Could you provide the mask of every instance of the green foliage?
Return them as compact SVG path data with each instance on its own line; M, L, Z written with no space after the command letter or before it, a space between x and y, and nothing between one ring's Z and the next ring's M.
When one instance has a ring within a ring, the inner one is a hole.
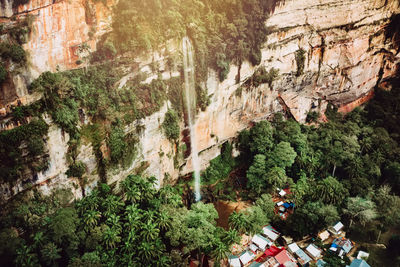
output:
M317 112L315 111L311 111L309 112L308 112L306 120L306 122L310 123L313 122L317 122L320 116L321 115Z
M74 137L78 134L77 125L79 119L78 106L75 100L69 95L72 89L72 85L70 81L60 73L43 72L31 85L31 90L41 92L43 95L43 100L46 110L48 110L54 121L57 124L64 130Z
M279 75L279 70L272 68L268 71L263 67L259 67L254 73L251 78L248 79L245 83L246 86L250 86L257 87L261 85L262 84L267 83L272 90L272 85L273 81L277 79Z
M338 114L334 107L329 107L327 113L329 123L321 123L318 127L302 125L292 120L283 120L283 116L275 115L271 125L267 122L256 123L254 127L239 134L239 148L243 162L249 166L246 173L247 187L238 190L248 189L241 194L255 200L264 192L274 192L276 188L289 187L292 193L287 197L296 204L295 213L289 217L287 224L276 220L277 227L283 230L289 235L299 238L310 233L314 233L338 219L339 212L348 224L356 223L356 226L351 228L351 232L357 228L368 229L375 229L371 235L375 242L379 231L385 231L400 222L400 217L394 212L400 204L400 197L394 195L399 193L397 183L400 172L399 163L400 149L398 144L399 128L393 119L398 118L399 84L395 81L391 92L377 91L377 97L363 109L356 109L345 116ZM391 193L388 185L392 185L395 194Z
M341 183L336 179L332 177L328 177L318 182L314 190L314 196L313 196L315 200L320 200L325 203L328 204L341 204L346 197L348 196L348 192L347 190L342 183Z
M0 65L0 85L7 79L7 75L8 73L3 64L1 62Z
M273 128L272 128L270 123L266 121L262 121L258 123L250 130L250 137L252 141L251 141L249 145L250 149L251 152L255 154L267 154L273 147Z
M119 162L122 158L127 148L127 147L126 143L124 139L125 135L123 130L120 124L117 122L112 128L109 137L107 141L108 146L110 149L110 157L112 162L115 163Z
M70 177L82 178L83 175L86 171L86 166L83 162L79 161L77 162L75 162L70 165L69 168L66 173L67 176Z
M272 167L278 167L284 169L292 166L294 162L297 155L296 151L292 148L289 142L286 142L282 141L275 147L273 151L269 154L267 162L267 166Z
M30 170L34 174L47 168L47 159L45 158L36 159L37 156L43 156L44 150L44 143L43 138L47 135L48 129L48 125L42 120L33 120L32 122L15 128L11 130L0 132L0 170L1 168L0 176L2 181L13 182L16 178L21 178L26 170Z
M297 66L297 69L296 76L301 76L304 72L306 56L306 52L305 50L301 48L302 49L297 50L296 55L295 53L295 58Z
M202 181L212 184L218 181L220 181L228 177L229 174L232 170L235 165L235 162L232 156L232 148L231 143L225 142L221 149L221 155L217 157L210 161L210 166L206 169L202 175Z
M320 230L336 222L340 218L336 207L331 205L325 205L318 201L319 202L308 202L302 207L296 209L293 215L289 216L287 223L282 229L284 233L294 237L294 238L299 239L308 234L311 233L315 234Z
M170 141L174 141L175 142L178 140L180 135L179 118L177 114L173 109L169 109L165 115L165 118L162 124L165 134Z
M257 66L261 60L261 46L266 41L267 31L264 21L279 1L274 0L270 1L255 0L250 2L246 1L228 1L216 2L203 0L189 1L174 1L170 0L164 1L151 0L144 3L138 0L132 1L124 0L118 2L114 12L113 29L112 36L119 52L131 52L137 54L156 49L171 39L181 38L186 35L192 38L196 51L196 69L201 80L205 79L208 65L217 70L221 81L225 79L229 71L229 65L232 61L239 66L246 59Z
M4 59L9 59L16 63L25 63L26 61L26 53L22 47L20 45L7 43L5 42L0 42L0 56Z
M56 266L68 262L73 266L79 266L83 264L91 266L100 266L109 265L126 266L132 263L149 266L170 266L171 256L183 248L181 244L185 247L185 251L197 253L206 253L218 258L225 254L226 250L231 243L238 240L238 234L234 231L227 232L216 226L217 212L212 204L195 203L190 210L183 206L181 197L176 190L170 187L166 187L158 191L154 189L155 178L144 179L138 176L130 176L123 182L121 195L115 195L109 186L102 184L88 196L74 203L63 202L67 207L60 206L59 198L41 197L32 199L22 203L18 203L18 209L11 209L13 213L12 217L2 217L0 221L0 240L7 238L7 247L0 246L0 258L6 262L14 262L21 265L38 264ZM181 257L181 264L185 265L185 257ZM16 235L20 228L24 235Z
M200 108L201 111L205 111L207 107L210 103L210 99L207 93L207 88L204 88L198 85L196 87L196 99L197 107Z
M234 211L229 217L229 223L230 227L236 230L240 233L244 233L248 227L249 226L249 222L247 218L244 213L242 213Z

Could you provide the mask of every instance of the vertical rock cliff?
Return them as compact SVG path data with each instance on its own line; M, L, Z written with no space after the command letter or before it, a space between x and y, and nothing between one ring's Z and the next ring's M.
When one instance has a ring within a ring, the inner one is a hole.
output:
M329 102L346 112L366 101L373 95L372 91L378 83L394 75L400 58L398 50L387 33L387 29L394 15L400 13L399 2L387 0L348 0L343 1L327 0L287 0L278 7L265 23L269 29L268 40L263 46L261 64L256 67L245 61L240 68L232 64L226 81L220 82L215 72L210 69L206 85L210 102L206 109L198 114L195 126L202 167L206 166L209 160L218 155L220 144L237 136L238 132L248 127L255 121L267 119L275 112L286 111L298 121L304 122L309 111L324 112ZM28 42L22 46L28 53L28 65L22 72L13 76L12 81L2 85L1 104L4 124L11 106L16 105L19 99L24 105L41 96L28 94L27 85L42 72L73 69L84 63L85 54L95 50L97 41L110 30L114 0L103 1L79 0L32 0L20 5L14 4L13 0L2 0L0 11L1 22L5 25L13 23L13 18L21 19L29 14L34 18ZM144 129L139 136L137 155L131 164L125 169L114 169L107 174L107 183L115 183L137 169L145 169L145 174L157 176L160 186L166 176L173 179L192 171L188 158L178 157L179 151L164 135L161 125L171 103L167 101L158 112L137 121L125 128L126 135L139 127ZM76 179L68 178L65 173L68 168L66 158L69 136L49 121L51 125L46 143L49 159L49 168L34 178L28 176L14 184L1 184L2 198L5 200L33 185L44 191L63 186L71 187L78 197L82 192ZM160 50L135 60L135 66L127 64L124 76L118 84L120 88L140 72L147 72L149 81L157 75L150 63L157 61L162 79L179 76L179 72L172 73L165 69L166 60ZM90 190L99 180L94 149L90 142L82 142L77 158L86 164L86 190ZM263 70L275 77L259 84L254 83L254 77ZM179 47L171 42L171 50L179 55Z

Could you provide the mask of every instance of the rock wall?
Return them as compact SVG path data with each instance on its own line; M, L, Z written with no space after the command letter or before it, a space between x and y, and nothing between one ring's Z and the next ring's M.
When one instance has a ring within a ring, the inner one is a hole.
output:
M103 1L81 0L29 0L27 4L23 5L15 6L16 0L0 0L0 24L12 24L15 19L22 19L29 15L34 18L32 29L28 42L22 46L29 53L29 68L18 75L14 76L13 80L9 86L3 88L0 97L0 108L14 105L15 101L19 100L23 103L29 103L32 101L27 94L26 84L31 82L43 72L48 71L66 70L79 67L77 63L82 57L78 50L81 45L86 44L90 51L95 51L97 42L102 35L110 30L110 25L112 21L112 12L111 8L116 0L107 0L104 6ZM19 82L21 80L25 81L23 83Z
M381 80L393 76L400 58L391 41L386 39L385 30L393 14L400 13L399 2L387 0L288 0L277 9L265 23L270 30L267 41L262 50L262 65L268 70L274 68L279 70L279 76L271 85L263 84L256 88L243 86L244 82L251 77L257 68L246 62L240 68L241 81L237 84L235 78L238 72L238 67L232 65L227 79L222 83L218 81L217 74L210 70L207 85L211 102L205 111L197 113L196 127L202 167L206 167L209 161L219 154L219 145L236 136L238 132L248 127L256 121L266 119L276 112L286 110L298 121L304 122L309 111L315 110L323 113L329 101L338 106L344 113L365 102L372 95L371 91ZM88 42L94 50L94 41L88 39L90 28L94 24L96 38L106 31L110 21L110 10L99 3L95 4L95 22L88 23L84 0L55 1L34 1L17 9L19 13L28 12L37 15L34 33L26 46L31 56L32 72L36 75L46 70L67 69L76 67L77 56L74 49L80 44ZM173 162L177 150L164 135L161 127L169 102L160 111L126 128L126 133L133 130L139 125L145 129L141 134L136 158L126 170L114 169L108 175L108 182L113 183L120 180L139 167L147 167L144 174L157 176L160 186L165 177L176 178L192 171L190 158L179 160L179 171ZM43 174L35 184L46 191L50 188L68 184L74 189L77 182L65 177L66 163L65 157L67 137L60 139L60 134L54 128L49 135L48 147L55 152L50 154L51 168ZM87 163L87 191L99 181L96 171L96 162L91 145L84 143L80 149L79 159ZM305 51L304 70L300 76L296 75L297 70L296 53L301 49ZM3 195L8 198L19 192L21 187L17 186ZM143 58L139 69L143 71L151 60ZM0 13L9 17L15 10L4 8ZM120 81L122 85L136 74L131 72ZM76 196L80 196L81 192L75 188ZM166 72L162 76L167 79L170 74ZM158 60L163 63L164 59L160 56ZM114 1L108 0L109 7Z

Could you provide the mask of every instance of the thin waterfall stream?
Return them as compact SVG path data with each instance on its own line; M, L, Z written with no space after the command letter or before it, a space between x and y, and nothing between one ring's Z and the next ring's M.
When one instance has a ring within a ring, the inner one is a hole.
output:
M195 183L195 200L196 202L200 201L201 197L200 186L200 165L198 155L196 133L195 127L196 105L195 77L195 73L193 55L193 48L190 41L189 37L184 37L182 43L183 58L184 78L185 83L184 94L186 105L187 114L189 131L190 131L191 155L192 164L194 173Z

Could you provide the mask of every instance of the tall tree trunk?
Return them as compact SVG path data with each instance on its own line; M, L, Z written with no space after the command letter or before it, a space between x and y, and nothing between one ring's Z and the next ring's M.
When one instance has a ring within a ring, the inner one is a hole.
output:
M333 169L332 173L332 177L334 177L336 169L336 165L335 163Z
M380 229L378 235L377 239L376 244L378 244L381 234L382 229L381 231Z
M202 254L199 248L198 252L199 262L199 267L202 267Z

